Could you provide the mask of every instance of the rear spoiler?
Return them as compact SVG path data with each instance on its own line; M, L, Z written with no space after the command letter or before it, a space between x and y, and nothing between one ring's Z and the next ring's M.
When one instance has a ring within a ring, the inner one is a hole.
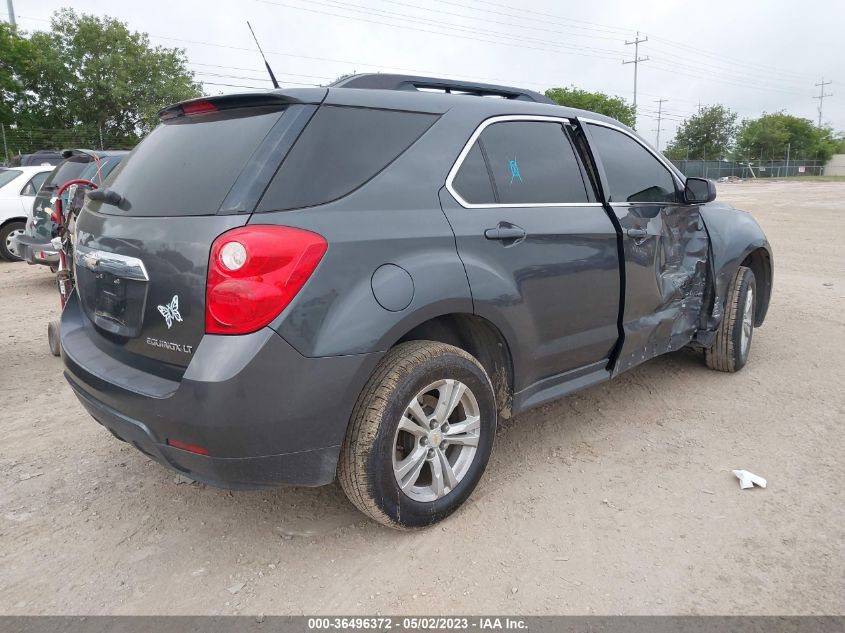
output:
M258 93L238 94L232 94L199 98L182 102L168 106L158 112L159 120L164 121L178 117L227 110L256 107L282 107L294 104L320 104L324 99L328 91L326 88L296 88L298 89L276 90Z
M101 158L99 154L96 151L87 149L66 149L61 151L61 156L64 160L73 156L82 156L82 155L90 157L95 160Z

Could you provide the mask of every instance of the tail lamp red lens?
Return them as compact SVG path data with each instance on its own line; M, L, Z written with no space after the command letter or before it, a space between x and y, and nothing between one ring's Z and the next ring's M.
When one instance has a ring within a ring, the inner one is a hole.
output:
M206 332L210 334L244 334L253 332L267 325L286 307L302 288L318 265L327 249L327 241L318 234L297 228L262 225L250 225L232 230L219 236L212 245L208 272L206 298Z
M192 453L209 456L209 451L203 447L173 439L167 439L166 441L169 446Z

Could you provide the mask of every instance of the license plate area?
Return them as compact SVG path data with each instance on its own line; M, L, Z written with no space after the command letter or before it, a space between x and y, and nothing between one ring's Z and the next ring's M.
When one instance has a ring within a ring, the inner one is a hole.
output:
M147 270L139 259L96 250L77 247L74 256L77 288L83 308L93 323L102 329L115 335L135 338L141 333L146 305L148 282Z
M95 273L96 298L95 315L102 318L111 320L122 326L126 326L127 293L126 289L129 282L109 273Z

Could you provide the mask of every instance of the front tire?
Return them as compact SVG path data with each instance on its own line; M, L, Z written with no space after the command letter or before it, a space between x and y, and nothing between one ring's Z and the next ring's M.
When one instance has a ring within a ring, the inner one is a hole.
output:
M717 332L713 346L705 351L705 362L709 368L719 371L733 373L742 369L748 361L753 334L755 317L756 279L750 268L740 266L728 289L728 300L725 314Z
M359 510L380 523L393 528L417 528L429 526L449 516L468 498L481 478L491 453L495 435L497 410L492 385L484 369L474 357L459 348L437 342L415 341L398 345L385 355L363 389L354 408L340 457L337 477L346 495Z
M16 236L24 234L25 230L25 222L19 221L15 221L7 224L0 228L0 258L12 262L23 260L12 250L12 242Z

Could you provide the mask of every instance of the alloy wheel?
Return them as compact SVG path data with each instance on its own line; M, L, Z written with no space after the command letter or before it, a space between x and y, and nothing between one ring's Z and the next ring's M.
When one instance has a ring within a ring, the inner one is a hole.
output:
M394 437L393 468L396 480L403 492L415 501L430 502L439 499L452 492L467 473L475 457L480 436L480 412L477 400L469 387L458 380L444 379L431 384L417 393L408 404L402 416Z

